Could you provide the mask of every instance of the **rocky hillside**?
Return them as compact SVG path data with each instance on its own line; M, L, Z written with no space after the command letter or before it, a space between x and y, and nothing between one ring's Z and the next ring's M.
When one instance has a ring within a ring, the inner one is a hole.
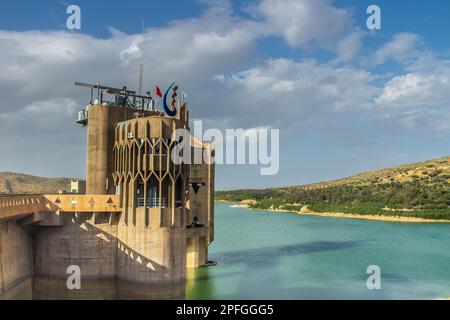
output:
M337 180L306 185L258 190L240 190L216 192L216 198L220 200L239 201L246 199L253 199L257 201L252 207L264 209L283 209L296 211L306 205L313 211L322 212L334 212L421 217L437 219L450 219L450 157L444 157L438 159L383 169Z
M55 193L60 190L65 191L69 191L71 178L49 178L39 177L18 173L0 172L0 194L10 194L14 193L18 194L31 193L35 194L46 193Z

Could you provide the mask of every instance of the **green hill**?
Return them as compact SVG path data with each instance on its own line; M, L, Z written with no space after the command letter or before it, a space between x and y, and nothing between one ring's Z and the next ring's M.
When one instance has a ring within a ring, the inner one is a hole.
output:
M257 200L249 207L263 209L278 209L298 211L306 205L308 209L317 212L336 212L360 214L415 217L433 219L450 219L450 157L444 157L438 159L367 172L355 176L331 181L306 185L258 190L248 190L220 191L216 192L216 199L236 202L248 199Z
M49 178L39 177L18 173L0 172L0 194L24 194L29 193L34 194L55 193L60 190L68 192L70 188L70 181L73 179L67 178Z

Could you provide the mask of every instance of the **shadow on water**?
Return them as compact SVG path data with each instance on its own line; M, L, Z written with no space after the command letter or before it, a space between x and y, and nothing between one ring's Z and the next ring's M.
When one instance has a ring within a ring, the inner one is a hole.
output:
M211 255L212 259L221 263L231 264L232 263L249 263L253 265L256 263L261 262L268 263L268 257L272 261L280 257L300 255L324 251L339 250L351 248L361 245L371 240L360 240L356 241L319 241L303 243L284 245L242 250L232 251L227 251Z

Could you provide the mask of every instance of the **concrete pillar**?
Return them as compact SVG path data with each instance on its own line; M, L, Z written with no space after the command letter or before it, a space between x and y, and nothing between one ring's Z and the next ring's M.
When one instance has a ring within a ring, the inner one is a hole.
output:
M7 299L19 300L20 299L32 299L32 284L33 270L32 243L29 235L13 221L0 223L0 300Z
M112 147L110 148L111 143L109 139L111 127L109 120L110 107L102 105L90 105L88 111L87 145L87 168L86 172L87 176L86 190L86 194L108 194L112 184L111 178L109 178L108 171L108 160L109 156L112 152Z
M125 224L123 220L118 227L117 283L118 299L183 299L185 295L185 248L186 231L184 226L174 227L162 227L153 225L146 227L140 223L136 225L132 223ZM153 215L162 213L160 208L150 209L150 221L155 221ZM135 208L137 217L144 216L145 208Z
M190 229L187 233L186 261L186 268L197 268L206 265L208 261L208 247L206 239L207 238L205 234L207 232L203 229Z

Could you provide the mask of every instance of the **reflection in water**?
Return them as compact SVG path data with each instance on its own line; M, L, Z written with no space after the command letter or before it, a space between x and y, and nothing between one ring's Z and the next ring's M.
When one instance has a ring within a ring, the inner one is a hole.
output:
M450 225L442 224L407 224L307 216L250 211L242 209L230 208L225 204L218 204L216 208L216 240L210 248L210 258L218 262L217 266L188 270L187 299L393 299L435 298L450 295L450 271L447 267L450 262L450 255L447 246L450 241ZM382 290L367 290L366 285L367 276L366 269L371 264L379 265L382 272Z
M214 297L216 293L214 289L214 283L210 278L210 267L203 267L199 269L192 269L188 268L186 271L186 291L189 291L191 294L189 299L201 299L205 296L210 297ZM199 293L199 295L195 294Z

